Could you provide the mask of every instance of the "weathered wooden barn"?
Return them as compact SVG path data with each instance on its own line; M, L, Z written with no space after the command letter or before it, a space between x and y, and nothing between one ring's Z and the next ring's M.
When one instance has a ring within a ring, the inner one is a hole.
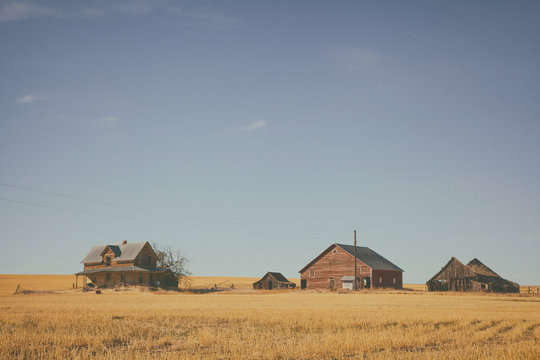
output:
M123 241L120 245L98 245L93 247L82 261L84 270L75 274L78 284L78 277L82 275L85 286L88 278L96 287L107 287L125 285L134 285L157 286L161 285L160 282L166 275L170 275L163 269L156 267L158 258L154 250L148 242L127 243L127 241Z
M253 283L253 289L264 289L268 290L277 289L288 289L295 288L296 284L290 281L284 277L281 273L275 272L267 272L261 279Z
M519 293L519 285L511 281L504 279L476 258L472 259L466 266L453 256L447 264L426 283L429 291L450 291L479 292L483 291L490 292L496 292Z
M342 288L349 289L353 289L355 278L355 269L354 246L334 243L330 246L299 271L300 275L301 289L337 289ZM356 279L357 289L372 288L390 288L401 289L403 285L402 276L403 270L385 258L369 248L356 246L356 264L357 270Z

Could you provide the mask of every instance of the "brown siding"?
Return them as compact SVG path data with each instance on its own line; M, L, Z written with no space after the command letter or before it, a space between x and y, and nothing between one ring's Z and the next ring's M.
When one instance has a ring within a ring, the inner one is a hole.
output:
M135 265L138 266L151 266L155 267L156 266L157 258L154 252L150 247L151 246L147 243L140 252L137 257L135 261Z
M344 276L354 276L354 257L337 246L334 246L316 262L306 269L300 274L300 278L306 280L308 289L326 289L330 287L330 279L334 279L334 288L339 289L343 286L341 279ZM370 267L358 260L357 263L357 276L361 278L370 276Z
M386 270L373 270L373 275L372 283L374 288L389 288L402 289L403 286L402 281L402 272L398 271Z

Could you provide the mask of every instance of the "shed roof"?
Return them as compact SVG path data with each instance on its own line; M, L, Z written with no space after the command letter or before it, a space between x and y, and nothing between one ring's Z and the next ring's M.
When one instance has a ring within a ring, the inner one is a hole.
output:
M143 248L147 242L137 242L133 243L130 243L114 245L100 245L94 246L86 256L80 263L97 263L102 261L102 257L105 250L109 247L115 254L115 261L127 261L134 260Z
M255 284L261 281L267 277L269 275L273 277L278 281L282 282L293 283L290 281L281 274L282 273L276 272L267 272L262 278L254 283Z

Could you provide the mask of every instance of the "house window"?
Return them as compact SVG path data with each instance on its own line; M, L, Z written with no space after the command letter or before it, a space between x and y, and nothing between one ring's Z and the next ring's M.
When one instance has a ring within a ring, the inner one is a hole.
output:
M109 281L111 278L111 274L110 273L106 273L106 275L105 276L107 281Z
M382 283L382 277L379 277L379 283Z
M393 278L393 283L395 286L396 282L396 278Z
M147 265L151 266L152 262L152 258L151 256L147 256Z
M149 279L151 285L153 282L153 274L151 273L149 275Z
M111 258L112 257L108 256L105 258L106 262L106 266L111 266Z
M310 276L311 278L315 278L316 276L316 269L310 269Z
M334 289L335 287L335 283L334 278L330 278L329 281L329 287L330 289Z
M141 255L139 255L139 264L141 264L142 266L143 256Z
M143 273L139 273L139 284L142 284L143 282Z
M335 254L333 255L337 254L337 249L334 249L332 252L332 254Z

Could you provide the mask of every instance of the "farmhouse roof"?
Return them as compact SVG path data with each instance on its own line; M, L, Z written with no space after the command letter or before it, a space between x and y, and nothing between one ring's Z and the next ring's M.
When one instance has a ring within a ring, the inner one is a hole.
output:
M362 247L356 246L356 258L364 263L374 270L385 270L400 271L405 271L374 251L367 247ZM298 272L302 273L313 264L319 260L319 259L336 246L342 248L346 252L352 256L354 256L354 246L342 244L334 243L320 254L303 268Z
M130 243L114 245L100 245L94 246L86 256L80 263L97 263L102 261L102 257L107 248L110 248L115 254L115 261L127 261L134 260L143 248L147 242L138 242L134 243Z
M141 272L160 272L164 270L156 267L148 267L128 266L124 266L120 267L109 267L92 269L79 272L74 275L86 275L98 273L119 272L128 272L132 271Z

